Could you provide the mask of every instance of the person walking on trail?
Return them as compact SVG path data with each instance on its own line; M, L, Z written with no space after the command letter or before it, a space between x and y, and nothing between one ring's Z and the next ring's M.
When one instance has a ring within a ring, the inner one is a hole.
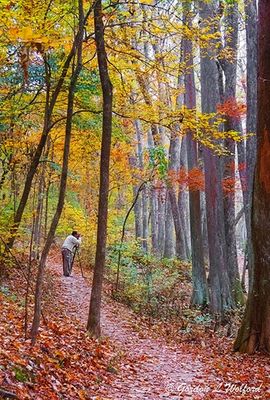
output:
M62 246L62 252L63 268L63 272L64 276L70 276L73 264L74 254L75 256L75 251L81 244L81 238L80 234L76 231L73 231L71 235L67 236Z

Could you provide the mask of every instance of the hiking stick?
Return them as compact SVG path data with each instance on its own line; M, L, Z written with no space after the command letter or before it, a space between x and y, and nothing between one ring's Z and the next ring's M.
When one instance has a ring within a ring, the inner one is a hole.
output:
M78 248L77 246L74 246L75 248L71 264L70 275L71 273L71 272L73 268L75 258Z
M78 249L77 245L74 252L74 254L71 266L71 270L72 270L76 254L78 255L78 261L80 268L82 277L85 278L84 273L83 275L83 270L81 262L80 254L78 250Z
M83 275L83 270L82 266L81 259L79 251L77 252L78 256L78 260L81 272L82 277L85 278L84 273Z

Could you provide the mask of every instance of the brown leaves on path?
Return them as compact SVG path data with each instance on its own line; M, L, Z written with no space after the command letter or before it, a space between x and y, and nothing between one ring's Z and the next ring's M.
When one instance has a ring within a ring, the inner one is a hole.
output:
M111 300L106 295L103 301L102 320L102 330L104 335L109 337L123 355L121 365L115 378L110 384L101 385L98 392L107 399L120 400L138 400L143 399L156 400L161 399L168 400L205 398L205 392L209 389L205 386L206 382L202 378L204 371L203 364L194 356L184 352L175 345L170 345L163 339L152 338L148 327L140 325L140 319L124 306ZM86 324L90 294L90 282L82 278L75 272L71 278L60 278L63 289L62 299L66 302L66 308L71 316L79 318ZM56 266L52 266L56 274L57 272Z
M108 385L101 385L98 392L104 399L123 400L146 400L215 399L236 399L255 400L270 398L269 387L268 358L260 355L248 356L232 353L232 338L220 337L211 331L204 335L200 332L199 337L194 337L185 338L182 333L176 334L168 340L164 333L168 331L165 323L155 330L142 319L124 306L115 302L105 295L103 300L102 319L102 326L103 334L109 337L122 353L121 364L113 381ZM90 294L90 281L82 278L75 272L72 278L61 278L64 290L63 297L66 303L70 304L69 310L71 316L78 317L86 324Z
M20 296L14 292L15 288L14 281L12 291L6 286L1 286L0 299L0 388L17 395L19 400L43 400L47 399L54 400L62 399L69 400L92 400L101 382L109 384L114 376L112 369L113 361L117 355L113 347L108 340L97 341L90 338L86 335L84 327L75 320L68 317L61 305L60 299L53 290L54 297L50 298L51 304L46 300L45 314L49 323L41 328L37 344L32 348L29 340L24 340L24 308ZM57 280L51 278L49 283L57 287ZM45 291L49 292L48 281L45 285Z
M0 387L17 394L19 399L51 400L137 400L238 399L255 400L270 398L269 387L269 373L268 358L259 355L247 356L231 353L232 339L220 337L212 332L186 335L174 326L159 323L151 327L143 318L139 317L124 306L115 302L105 294L103 301L102 322L103 338L99 341L91 339L84 333L88 312L90 293L90 279L83 279L75 270L72 277L68 278L62 276L61 264L57 258L51 259L45 287L46 299L44 312L50 324L42 327L37 345L31 349L29 341L23 339L23 320L24 308L19 296L14 296L13 292L3 291L0 295L1 312L0 317ZM173 334L169 335L170 329Z

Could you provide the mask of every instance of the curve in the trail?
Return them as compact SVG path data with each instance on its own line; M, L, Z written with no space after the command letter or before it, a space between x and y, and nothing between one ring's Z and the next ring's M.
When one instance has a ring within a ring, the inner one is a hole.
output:
M102 318L102 331L104 336L108 336L120 352L124 354L127 361L110 386L104 389L106 397L97 396L97 399L130 400L176 400L201 399L210 396L209 388L204 378L207 374L204 369L204 365L191 354L186 354L175 345L169 345L162 339L153 339L144 335L140 329L134 329L134 318L129 310L120 304L114 304L110 301L103 301ZM54 273L59 276L62 290L63 301L66 305L67 315L79 319L86 325L91 288L88 281L75 272L69 278L61 276L60 267L54 264L50 266ZM226 398L217 390L211 397L215 399ZM213 383L214 375L211 380Z

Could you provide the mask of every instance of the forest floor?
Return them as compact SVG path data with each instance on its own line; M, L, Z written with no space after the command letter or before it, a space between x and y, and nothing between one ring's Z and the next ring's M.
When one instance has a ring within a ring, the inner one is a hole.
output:
M0 317L0 400L2 387L16 394L20 400L30 399L39 400L47 399L58 400L131 400L246 399L270 399L269 357L257 354L253 356L236 354L231 351L233 339L210 331L193 333L186 335L180 334L164 323L149 324L146 319L137 315L125 306L112 300L108 293L105 293L102 310L102 328L103 336L100 341L90 339L85 333L90 297L90 274L84 279L75 267L71 277L63 277L61 263L58 256L50 258L46 286L45 310L47 318L47 325L42 327L38 343L34 348L29 347L30 341L23 338L23 308L16 298L14 285L0 293L1 312Z
M124 305L115 302L110 297L105 295L102 307L102 331L104 336L109 338L122 353L124 362L117 372L114 380L108 385L101 385L97 399L130 400L145 400L214 399L264 399L270 396L270 381L268 377L269 370L265 358L260 356L256 359L258 370L253 367L252 375L247 369L254 361L254 357L238 355L231 353L232 339L221 338L213 338L215 345L206 337L192 343L192 339L180 344L171 337L165 337L162 330L163 326L159 330L155 330ZM61 281L62 299L66 306L69 316L79 318L85 327L87 319L91 289L89 279L84 279L79 272L75 270L70 278L63 277L59 263L51 262L51 268ZM224 358L224 350L228 352ZM219 343L224 345L219 348Z

